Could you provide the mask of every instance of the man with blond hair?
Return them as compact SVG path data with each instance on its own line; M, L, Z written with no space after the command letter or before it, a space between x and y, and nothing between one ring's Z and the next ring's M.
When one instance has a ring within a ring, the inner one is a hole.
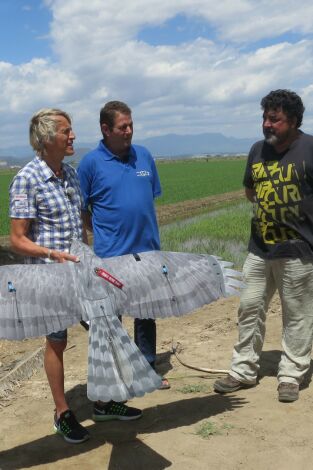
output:
M76 239L87 241L82 225L81 216L81 195L75 169L63 162L64 156L70 156L74 154L73 142L75 138L71 125L71 119L67 113L59 109L42 109L31 117L29 132L30 142L36 153L36 157L18 172L11 185L10 190L11 244L15 251L25 256L25 262L35 264L55 262L77 261L76 257L69 253L71 240ZM68 443L79 443L89 439L89 432L78 423L66 400L64 390L64 376L63 355L67 342L67 330L53 333L47 336L44 363L47 376L55 406L54 428Z

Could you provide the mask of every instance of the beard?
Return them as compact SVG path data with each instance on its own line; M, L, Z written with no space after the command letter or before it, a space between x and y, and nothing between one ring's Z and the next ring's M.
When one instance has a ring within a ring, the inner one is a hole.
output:
M271 133L264 133L265 141L270 145L274 146L278 144L279 142L279 140L277 136Z

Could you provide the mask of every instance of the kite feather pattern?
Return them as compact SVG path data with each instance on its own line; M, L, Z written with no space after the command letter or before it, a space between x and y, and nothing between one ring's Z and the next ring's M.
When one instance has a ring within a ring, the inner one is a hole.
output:
M137 318L162 318L186 314L221 297L236 295L243 286L240 273L231 269L232 265L213 256L174 252L154 251L102 259L96 256L90 248L81 242L74 240L71 247L71 252L80 258L80 263L59 263L28 265L0 266L0 338L15 340L45 335L64 329L83 320L90 321L88 357L88 375L87 394L90 399L107 401L112 400L121 401L158 389L162 381L148 363L119 321L118 315L127 315ZM105 279L98 274L105 271Z

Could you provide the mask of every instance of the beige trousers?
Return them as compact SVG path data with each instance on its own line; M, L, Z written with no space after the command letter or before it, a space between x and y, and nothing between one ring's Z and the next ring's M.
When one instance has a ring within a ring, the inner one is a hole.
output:
M301 259L287 259L265 260L253 254L249 253L243 268L244 281L246 286L242 293L238 312L239 330L239 339L234 348L230 374L236 379L248 384L256 382L259 366L259 358L262 350L265 334L265 325L267 309L274 292L278 289L282 306L282 354L278 369L278 381L300 384L304 375L309 370L311 357L313 326L313 262Z

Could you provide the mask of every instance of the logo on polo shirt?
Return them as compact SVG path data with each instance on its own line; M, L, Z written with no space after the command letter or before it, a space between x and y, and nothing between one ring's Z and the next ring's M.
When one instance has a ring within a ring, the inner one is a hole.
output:
M142 171L137 171L136 174L138 176L145 177L150 175L150 172L145 170L140 170Z

